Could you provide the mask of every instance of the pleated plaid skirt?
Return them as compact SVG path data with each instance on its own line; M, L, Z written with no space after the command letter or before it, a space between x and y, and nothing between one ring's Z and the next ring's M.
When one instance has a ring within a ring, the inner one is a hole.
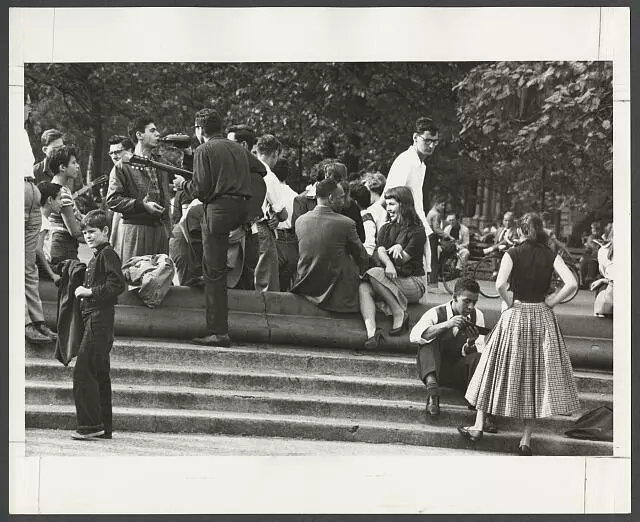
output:
M417 276L399 277L392 280L386 276L383 268L379 267L375 267L367 270L366 275L369 279L374 279L392 293L395 298L402 309L406 311L408 303L417 303L421 299L425 292L425 276ZM384 301L376 300L376 307L387 315L391 315L391 310Z
M478 409L499 416L536 419L555 415L570 414L579 408L578 393L567 348L553 310L544 303L525 303L516 301L513 306L502 313L498 322L489 335L479 363L469 385L465 396L468 401Z

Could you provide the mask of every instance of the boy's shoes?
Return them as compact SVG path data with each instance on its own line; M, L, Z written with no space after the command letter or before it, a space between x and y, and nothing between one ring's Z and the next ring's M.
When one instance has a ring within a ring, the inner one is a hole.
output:
M48 336L44 334L32 323L25 326L25 337L28 342L35 344L44 344L48 343L53 342L53 339Z
M428 415L432 416L436 416L440 414L439 396L435 394L428 396L426 407L426 411Z
M57 341L57 334L50 329L45 323L38 323L35 325L39 332L48 337L53 341Z
M211 334L206 336L192 339L191 342L195 344L211 346L222 346L227 347L231 345L231 341L228 334Z
M100 438L104 438L105 433L103 429L79 428L78 430L72 433L71 438L75 440L94 440Z

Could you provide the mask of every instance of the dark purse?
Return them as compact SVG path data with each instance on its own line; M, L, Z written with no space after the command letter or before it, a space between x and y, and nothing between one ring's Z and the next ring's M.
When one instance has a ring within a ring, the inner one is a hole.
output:
M613 442L613 410L607 406L601 406L582 415L569 430L565 431L565 435L572 438Z

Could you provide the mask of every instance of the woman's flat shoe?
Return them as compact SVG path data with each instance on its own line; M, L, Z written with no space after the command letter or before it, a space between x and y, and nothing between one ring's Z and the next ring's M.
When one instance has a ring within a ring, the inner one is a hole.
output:
M464 438L473 442L476 442L482 439L483 434L483 430L477 430L462 426L457 428L458 431Z
M364 349L369 350L378 349L384 337L382 329L377 328L373 336L367 339L364 343Z
M405 312L404 313L403 320L400 326L401 327L390 329L389 334L391 336L396 336L401 335L404 330L409 328L408 327L409 319L409 314Z
M518 451L519 455L522 456L532 456L532 452L531 448L527 445L520 445Z

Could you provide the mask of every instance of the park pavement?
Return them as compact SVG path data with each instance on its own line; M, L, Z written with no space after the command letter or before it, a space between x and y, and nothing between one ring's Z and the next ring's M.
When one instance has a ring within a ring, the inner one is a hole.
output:
M294 439L290 438L213 435L205 434L178 434L135 432L115 432L112 440L75 441L70 438L70 431L53 429L26 429L26 456L184 456L383 456L451 456L496 455L496 453L475 450L406 445L400 444L372 444L368 443Z

